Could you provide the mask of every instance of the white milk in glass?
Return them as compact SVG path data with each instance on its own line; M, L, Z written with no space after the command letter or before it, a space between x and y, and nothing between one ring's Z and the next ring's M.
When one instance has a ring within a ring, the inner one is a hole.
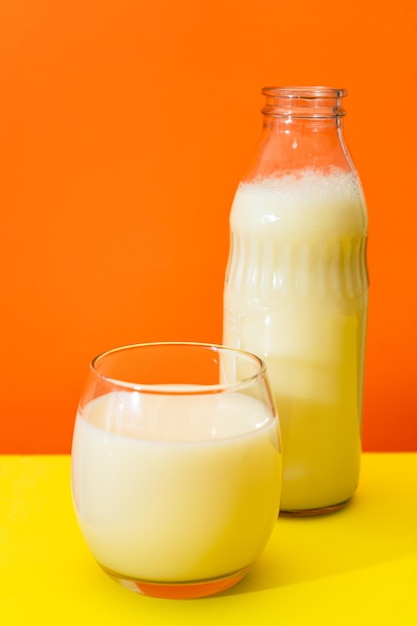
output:
M270 381L276 400L281 428L283 451L283 475L282 510L303 510L324 508L348 500L354 492L358 481L360 459L363 352L367 298L367 278L364 258L367 224L364 202L360 188L353 174L335 170L327 175L320 175L306 169L297 176L292 175L239 184L231 211L231 248L224 297L224 344L254 352L266 361Z
M84 536L97 561L109 572L142 581L181 582L203 580L227 575L250 565L257 559L267 542L278 514L281 482L281 455L279 447L277 420L260 401L240 393L221 393L200 396L148 394L123 391L106 394L91 401L77 416L73 444L72 484L76 513Z

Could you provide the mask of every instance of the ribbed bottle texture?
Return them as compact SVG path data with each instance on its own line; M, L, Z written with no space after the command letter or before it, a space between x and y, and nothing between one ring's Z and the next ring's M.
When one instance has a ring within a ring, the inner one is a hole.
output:
M305 299L311 297L338 299L354 298L362 295L367 288L367 280L365 258L366 237L354 236L328 241L293 241L289 240L275 241L270 238L261 240L244 233L232 232L230 262L227 273L227 289L231 292L236 291L242 296L258 300L276 301L289 297Z

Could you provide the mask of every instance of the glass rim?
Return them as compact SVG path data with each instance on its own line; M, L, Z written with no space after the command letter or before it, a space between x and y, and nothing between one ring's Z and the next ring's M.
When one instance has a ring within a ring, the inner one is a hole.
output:
M300 98L304 99L323 98L341 98L347 96L348 92L346 88L339 88L330 86L316 85L295 85L293 86L267 86L262 88L262 94L266 96L275 97L282 97L292 99L296 99Z
M133 343L117 347L101 352L90 361L89 368L90 372L103 382L122 388L149 394L160 395L190 396L229 392L244 388L252 384L266 375L266 365L262 358L251 352L229 346L213 343L186 341L162 341L158 342ZM191 389L181 388L176 388L170 384L147 384L126 381L119 378L106 375L99 371L96 366L100 361L114 354L136 349L152 347L191 347L205 349L210 349L217 353L226 352L244 357L257 365L257 370L253 375L228 383L206 384L193 385Z

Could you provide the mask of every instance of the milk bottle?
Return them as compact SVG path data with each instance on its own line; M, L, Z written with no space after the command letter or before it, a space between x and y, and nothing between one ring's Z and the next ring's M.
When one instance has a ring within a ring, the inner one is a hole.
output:
M367 217L361 186L342 136L343 110L341 104L345 90L319 87L265 88L264 125L260 147L249 172L237 188L230 215L231 245L224 292L224 344L254 352L266 361L280 419L283 451L283 485L281 510L290 515L308 515L324 513L341 507L350 500L358 484L360 462L363 377L368 283L365 256Z

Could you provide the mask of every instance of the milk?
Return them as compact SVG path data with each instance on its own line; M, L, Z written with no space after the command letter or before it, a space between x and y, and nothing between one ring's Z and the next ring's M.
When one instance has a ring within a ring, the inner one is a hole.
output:
M367 277L364 257L367 225L362 195L353 175L335 171L325 176L305 170L299 177L291 176L264 180L257 183L241 183L236 193L231 213L231 248L224 297L224 344L254 352L263 358L266 362L279 413L283 448L283 487L281 509L286 510L318 509L347 501L354 493L359 476L365 321L367 302Z
M112 392L90 401L77 416L72 449L72 479L74 503L81 530L95 558L109 572L134 580L161 582L181 582L211 579L235 572L252 564L263 550L277 518L280 495L281 460L276 419L261 402L242 393L223 393L195 396L141 394L137 392Z

